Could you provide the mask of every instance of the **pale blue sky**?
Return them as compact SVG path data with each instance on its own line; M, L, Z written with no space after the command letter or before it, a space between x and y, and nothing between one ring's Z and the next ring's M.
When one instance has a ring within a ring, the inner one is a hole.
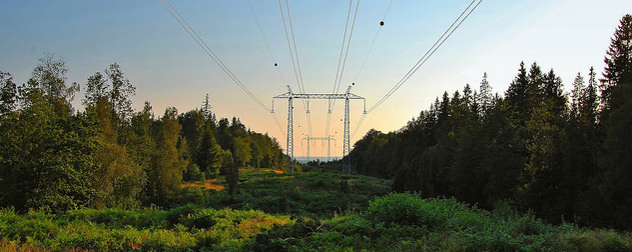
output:
M84 84L89 76L115 62L119 63L127 77L137 88L134 107L139 110L146 99L152 103L156 115L162 115L166 106L174 106L183 112L199 107L206 93L210 94L214 110L219 117L238 117L255 131L268 132L285 147L285 140L269 114L247 97L195 43L169 14L158 1L131 1L127 0L55 1L5 0L0 3L0 70L12 73L17 82L24 83L39 59L48 51L65 60L69 67L69 80ZM577 0L534 0L516 1L484 0L478 8L426 64L385 103L368 115L352 140L356 141L370 128L386 131L396 130L424 110L444 91L451 93L468 83L477 88L484 72L488 73L493 90L502 94L516 74L521 60L529 65L535 61L545 70L553 68L568 88L579 70L585 76L591 65L600 73L603 69L603 58L613 33L623 15L632 12L632 1L616 0L599 1ZM365 0L360 2L359 12L343 80L343 90L350 82L357 82L352 92L367 98L367 106L373 105L407 72L470 2L465 0L422 1L394 0L364 69L356 78L390 0ZM288 83L297 91L277 0L250 0L260 22L272 53L267 50L246 0L191 1L171 0L174 5L241 81L260 99L269 106L273 96L285 92ZM309 1L297 0L290 3L306 93L328 93L332 91L347 10L348 1L336 0ZM306 147L300 144L303 133L308 133L303 105L297 105L295 112L295 155L304 155ZM327 104L313 101L311 105L314 136L323 136ZM332 132L337 132L338 145L333 155L340 155L342 144L342 103L338 103L332 122ZM362 103L352 103L351 125L354 130L362 111ZM285 129L286 101L276 101L277 116ZM312 148L312 156L326 156L319 143ZM79 107L83 94L77 94L75 105ZM273 58L277 60L279 66L275 68Z

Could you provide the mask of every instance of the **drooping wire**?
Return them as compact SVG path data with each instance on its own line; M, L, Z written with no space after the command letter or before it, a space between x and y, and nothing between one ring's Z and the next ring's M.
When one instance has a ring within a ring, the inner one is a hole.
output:
M161 0L159 0L164 7L179 24L204 51L236 84L252 99L261 107L267 111L272 111L268 107L261 102L230 70L221 60L201 38L188 22L186 21L169 0L165 0L167 4ZM271 113L274 120L282 135L285 136L285 134L275 113Z
M383 25L380 25L377 30L375 35L372 41L365 57L354 80L355 80L356 83L363 71L367 61L368 61L369 56L370 56L378 36L379 36L382 26ZM391 7L392 3L393 0L390 0L384 15L382 19L381 20L382 22L387 20L386 19L387 15Z
M357 0L356 4L353 18L349 35L347 39L344 57L342 61L342 65L340 68L340 73L337 77L339 78L336 81L336 87L334 91L334 93L338 93L340 89L341 85L341 83L347 60L351 42L358 12L360 0ZM334 102L332 106L335 105L335 99Z
M276 125L277 125L277 126L279 130L282 134L285 138L286 137L285 130L284 132L283 128L280 123L275 113L271 113Z
M349 36L347 38L347 34L348 28L351 11L353 4L353 0L350 0L345 25L339 58L338 63L336 74L334 82L334 87L331 93L338 93L340 89L341 83L347 60L353 33L357 17L359 6L360 0L357 0L355 7L354 15L351 24L351 28L349 32ZM336 100L334 100L329 102L326 126L325 129L325 135L329 135L330 124L331 120L331 112L335 106ZM344 56L342 55L344 50Z
M427 61L429 57L433 55L436 51L467 18L480 4L483 1L481 0L470 10L469 10L472 5L476 0L473 0L463 12L459 16L452 24L426 53L396 85L380 100L368 110L366 114L363 114L358 123L358 124L352 133L352 139L360 128L364 120L368 113L374 110L388 98L406 81L417 71L417 69ZM468 12L462 20L461 17L467 12Z
M355 78L356 83L360 76L363 71L367 61L372 51L378 36L379 36L382 26L383 25L380 25L372 41L368 51ZM367 115L367 113L363 113L356 126L352 132L350 137L353 139L364 121ZM380 22L382 22L386 21L386 18L390 10L393 0L390 0L383 17Z
M348 9L343 36L341 44L337 68L334 80L334 84L333 88L332 93L336 93L338 76L340 75L340 69L341 67L344 50L347 34L349 23L349 21L351 14L353 0L350 0L349 3ZM329 136L329 131L331 119L332 103L331 99L328 103L328 108L326 124L325 131L325 136Z
M380 99L377 103L367 110L367 113L370 113L378 107L385 101L415 73L438 49L469 16L479 5L483 0L479 0L478 2L474 7L470 9L470 8L476 0L473 0L468 6L444 33L410 70L387 92L385 96Z
M352 132L350 137L352 140L355 136L367 115L366 113L363 113L356 126Z
M247 0L248 3L252 14L255 20L261 36L264 42L268 52L273 61L275 65L276 72L277 72L281 80L281 81L285 82L285 79L282 74L280 70L276 67L278 63L275 56L274 55L268 42L261 26L261 24L254 8L252 5L250 0ZM285 137L286 135L284 130L280 123L276 114L272 113L272 116L275 122L275 123L279 130L283 135Z
M276 71L278 74L281 81L285 83L285 79L278 67L278 62L272 51L268 41L262 28L261 24L254 8L250 0L247 0L248 3L251 11L251 13L256 22L259 32L265 44L267 50L274 64Z
M285 0L287 9L288 23L289 23L291 36L295 59L298 71L298 76L299 76L301 92L305 94L305 90L302 73L297 46L293 25L290 8L288 0Z
M283 5L281 1L282 0L278 0L279 7L282 19L282 21L285 33L286 41L288 45L288 49L292 60L292 64L298 88L300 93L305 93L302 74L295 37L291 15L290 8L288 0L285 1L286 5L287 13L287 23L286 20L285 13L283 9ZM308 105L304 99L301 99L304 107L307 119L308 129L308 133L312 136L312 131L311 116L309 112ZM288 25L290 30L288 33Z
M302 88L302 93L306 93L304 84L303 80L302 71L300 63L299 58L293 25L290 8L289 4L289 0L285 0L287 8L287 12L290 29L293 47L294 49L294 54L296 58L296 61L300 83L300 87ZM312 126L311 115L309 111L309 104L307 100L303 100L303 106L304 104L307 120L308 128L308 132L311 137L312 134Z
M273 54L268 42L265 36L259 20L255 11L255 10L252 5L250 0L247 0L248 3L252 14L255 20L261 36L272 59L273 59L274 63L277 63L277 61Z
M347 39L347 35L350 17L351 17L351 13L353 1L354 0L350 0L349 3L347 15L345 23L345 26L342 40L341 45L338 62L337 68L334 81L334 85L332 93L336 93L340 71L342 63L343 56L345 45Z
M171 3L169 0L159 0L161 3L167 10L176 20L181 26L195 41L204 51L231 79L236 84L252 99L261 107L267 111L271 110L257 98L236 76L221 60L198 34L192 26L188 23Z

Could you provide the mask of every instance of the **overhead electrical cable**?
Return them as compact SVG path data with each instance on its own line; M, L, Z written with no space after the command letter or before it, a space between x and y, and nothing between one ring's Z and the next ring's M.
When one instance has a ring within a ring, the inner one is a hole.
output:
M259 31L262 38L263 39L267 49L275 64L277 61L273 54L268 42L265 36L259 20L253 7L250 0L247 0L248 3L252 14L255 20Z
M351 42L358 12L360 0L357 0L353 19L348 39L346 45L345 53L339 76L338 75L337 86L335 93L338 93L340 89L342 79L346 64L346 61L348 57Z
M219 66L243 91L265 110L269 111L270 109L257 98L234 74L221 60L196 32L171 3L169 0L159 0L166 9L195 41L215 63ZM168 6L164 3L166 2Z
M274 63L275 69L278 74L281 81L285 82L285 79L277 66L278 66L278 62L272 51L266 38L260 23L259 19L253 6L252 5L250 0L247 0L248 3L252 14L255 20L261 36L264 42L268 52ZM279 130L283 135L285 138L285 131L281 125L276 114L272 113L273 118L275 122L275 123Z
M337 90L338 82L339 77L341 68L344 51L345 46L347 38L347 35L350 17L352 8L353 0L350 0L349 3L347 15L345 25L343 36L340 49L338 63L336 73L335 72L334 84L333 88L332 93L337 93L336 90Z
M354 138L356 133L358 132L359 128L362 124L367 115L366 113L363 113L359 120L358 121L357 125L356 126L352 132L351 134L351 138Z
M302 88L301 92L306 93L303 79L301 66L300 63L299 58L293 25L290 8L289 4L289 0L286 1L287 12L291 35L294 50L294 54L297 66L300 83L300 88ZM309 101L303 100L303 102L305 109L307 121L308 129L309 136L313 135L312 130L312 126L311 115L309 109Z
M473 4L477 0L473 0L467 7L451 25L433 45L422 57L407 73L396 85L383 97L374 105L368 110L366 114L363 114L358 123L352 134L353 137L359 129L367 114L373 111L385 101L418 70L437 50L452 34L469 16L480 4L483 0L479 0L473 8L471 8ZM467 11L467 13L464 17L464 15Z
M288 0L285 1L286 5L287 13L287 23L285 14L281 0L278 0L279 7L281 15L287 44L291 59L297 85L300 93L305 93L302 74L295 37L291 15L290 8ZM307 119L308 129L308 133L312 136L312 129L311 116L309 110L309 106L307 102L303 99L301 99L304 107ZM290 30L288 33L288 25Z
M305 94L305 89L303 79L301 67L299 59L299 53L298 55L297 45L294 32L293 25L290 8L288 0L285 0L286 4L287 11L288 21L290 28L292 43L294 50L295 61L296 61L300 83L301 92Z
M252 5L250 0L247 0L248 3L252 14L254 19L255 19L259 32L265 44L267 50L274 64L275 69L279 76L279 78L282 82L286 82L281 72L277 66L278 66L278 62L272 51L268 41L263 31L261 24L254 8Z
M332 93L336 93L338 76L340 75L340 70L342 62L345 45L347 34L352 7L353 0L350 0L349 3L348 9L343 36L341 44L338 62L336 73L335 75L333 88ZM327 119L326 120L325 135L328 136L330 127L332 107L332 102L331 99L328 103Z
M277 125L277 126L279 130L282 134L285 138L286 136L285 132L278 119L275 113L271 113L276 125Z
M359 77L363 71L367 61L372 51L379 34L380 34L381 28L383 27L383 23L386 19L388 13L391 7L392 1L394 0L390 0L384 15L379 26L367 52L367 53L355 78L354 79L356 83L359 78Z
M385 101L415 73L438 49L469 16L479 5L483 0L479 0L477 4L472 8L471 7L476 0L473 0L468 6L444 33L410 70L385 94L377 103L367 110L367 113L370 113L378 107Z
M213 51L208 45L198 34L193 28L179 12L173 5L169 0L159 0L161 3L170 14L190 36L219 67L224 71L233 82L237 85L252 99L262 108L267 111L271 111L269 107L264 104L241 82L233 72L229 69ZM272 116L281 133L285 136L285 134L275 114L272 114Z
M352 37L355 25L359 7L360 0L357 0L355 7L354 15L351 23L351 27L349 32L349 36L347 38L347 33L349 26L349 21L352 8L353 4L353 0L350 0L345 25L339 58L334 83L334 87L331 93L338 93L340 89L341 83L347 60L351 42ZM328 107L328 111L326 124L325 135L329 135L329 131L331 119L331 112L335 106L336 100L334 100L329 102Z

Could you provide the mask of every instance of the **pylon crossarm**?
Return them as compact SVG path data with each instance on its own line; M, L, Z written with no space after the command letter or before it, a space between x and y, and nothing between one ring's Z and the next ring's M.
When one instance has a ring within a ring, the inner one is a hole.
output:
M300 94L288 92L273 97L273 98L280 99L296 98L297 99L365 99L362 97L351 93L345 94Z

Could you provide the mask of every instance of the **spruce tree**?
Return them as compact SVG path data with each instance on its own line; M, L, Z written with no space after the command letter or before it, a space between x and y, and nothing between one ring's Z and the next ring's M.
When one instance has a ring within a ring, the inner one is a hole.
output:
M605 190L605 204L602 208L611 210L609 224L617 227L629 229L632 225L632 217L629 213L632 208L632 197L630 193L632 189L632 147L632 109L632 15L626 15L621 20L620 26L616 29L605 59L606 66L603 74L602 85L602 95L603 109L600 114L601 121L605 136L603 144L603 155L600 163L604 173L604 180L602 186Z

